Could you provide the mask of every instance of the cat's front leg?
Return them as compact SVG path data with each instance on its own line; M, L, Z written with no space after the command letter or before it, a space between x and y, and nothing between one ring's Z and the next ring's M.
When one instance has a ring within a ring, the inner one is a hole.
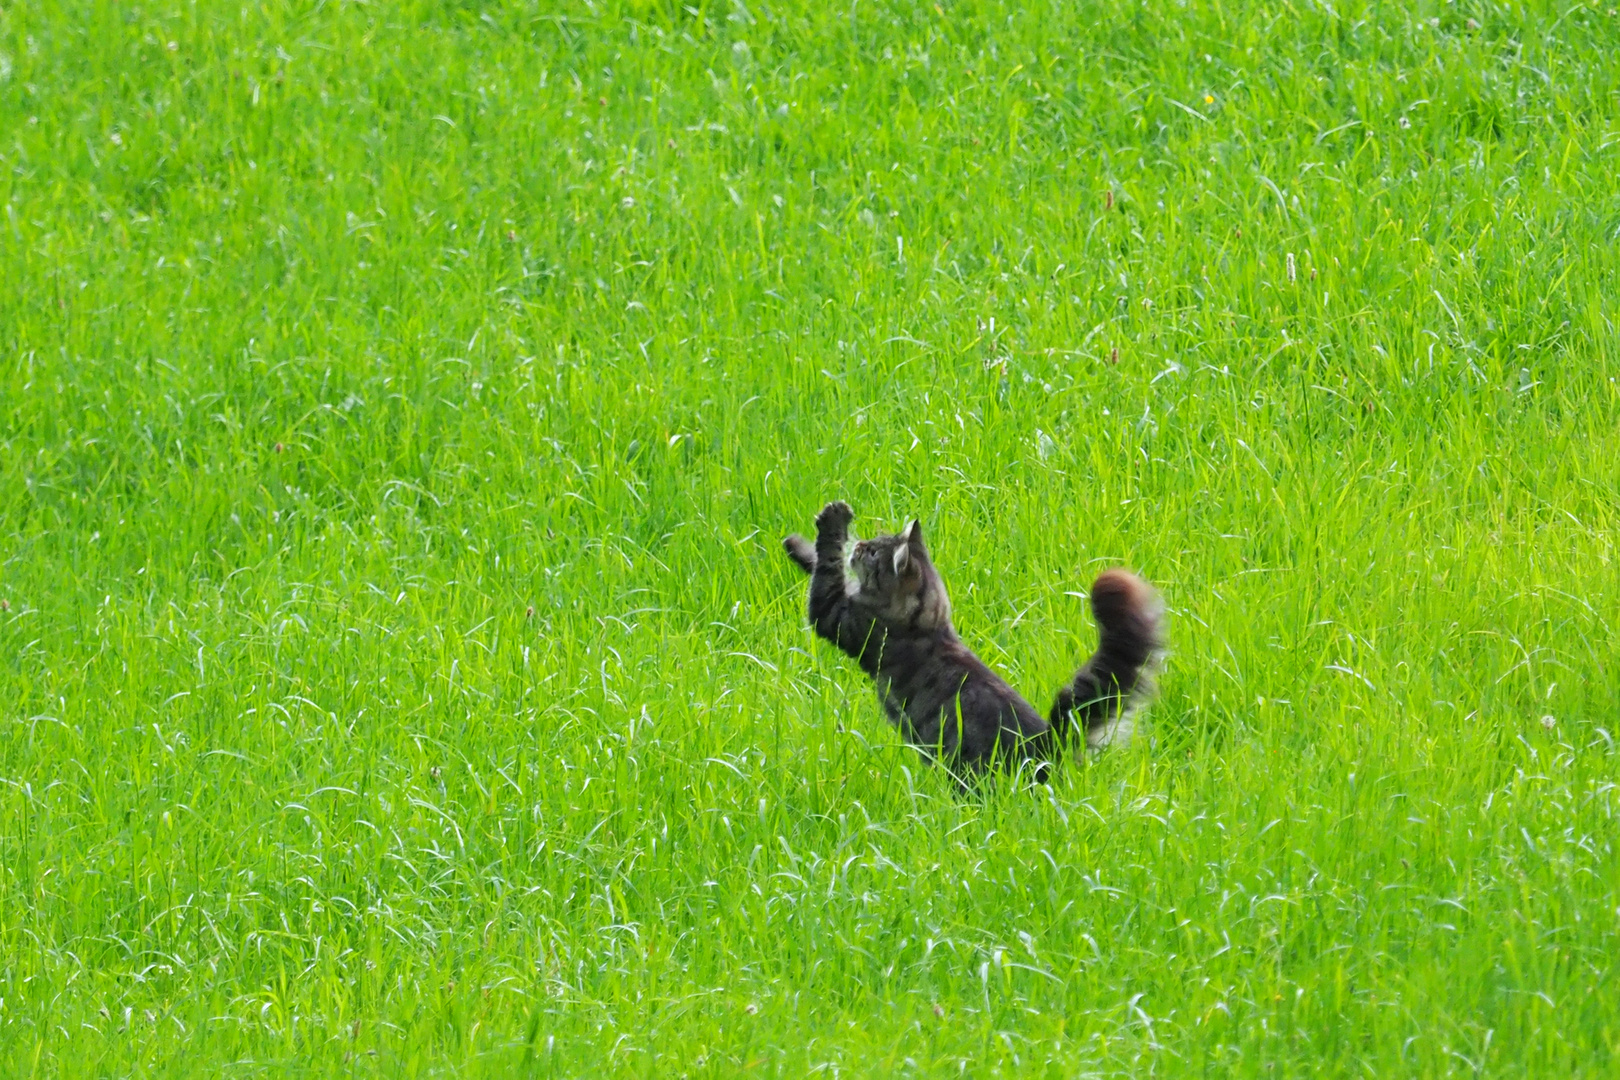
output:
M816 551L819 559L830 553L841 556L848 539L848 528L853 519L853 511L846 502L840 501L828 502L816 517L817 534Z
M807 574L813 574L818 561L814 546L808 541L798 534L791 534L783 540L783 546L790 558Z
M817 534L814 550L815 561L810 585L809 612L811 620L821 635L835 642L839 641L838 626L847 607L845 550L853 514L847 503L839 501L828 503L816 517Z
M817 541L814 545L796 533L783 539L783 547L791 559L807 574L814 574L819 562L818 552L825 534L829 545L837 549L841 563L842 550L847 543L848 526L854 516L847 504L840 501L827 504L818 515L816 521L818 532Z

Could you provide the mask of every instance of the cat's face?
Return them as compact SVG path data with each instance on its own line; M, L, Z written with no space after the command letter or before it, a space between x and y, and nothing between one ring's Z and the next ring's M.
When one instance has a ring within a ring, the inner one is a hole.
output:
M914 521L903 532L855 542L849 557L849 570L855 588L852 598L874 615L893 625L931 630L949 626L949 600L942 582L927 556L918 523Z

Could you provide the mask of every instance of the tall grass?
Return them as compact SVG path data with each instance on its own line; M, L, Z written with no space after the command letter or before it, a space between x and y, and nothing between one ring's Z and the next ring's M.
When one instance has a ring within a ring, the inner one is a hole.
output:
M1363 1075L1611 1076L1620 1047L1616 717L1620 415L1620 18L1602 4L1163 5L862 2L43 3L0 8L0 1073L7 1075ZM968 641L1041 704L1094 643L1083 593L1099 567L1130 564L1163 589L1175 650L1142 739L1061 771L1051 789L961 799L888 728L864 679L802 626L803 579L776 546L833 496L851 500L865 534L921 517Z

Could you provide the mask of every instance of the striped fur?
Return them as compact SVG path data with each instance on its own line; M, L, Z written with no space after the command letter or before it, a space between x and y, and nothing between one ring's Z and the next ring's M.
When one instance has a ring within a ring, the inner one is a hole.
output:
M1076 731L1083 731L1086 746L1095 749L1128 741L1136 714L1153 694L1151 670L1162 650L1161 605L1154 591L1137 577L1119 568L1103 572L1092 586L1092 605L1100 636L1099 648L1060 692L1045 719L962 643L951 624L949 596L927 553L919 522L913 521L901 533L850 544L849 527L854 515L846 503L833 501L818 514L815 544L793 534L783 541L789 557L810 576L808 615L816 633L855 659L875 681L886 712L909 743L962 776L1029 765L1042 781Z

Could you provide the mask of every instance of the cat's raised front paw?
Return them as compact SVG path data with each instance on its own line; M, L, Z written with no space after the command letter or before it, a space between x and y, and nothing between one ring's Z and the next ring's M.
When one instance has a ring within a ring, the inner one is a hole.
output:
M813 545L798 534L793 534L783 539L783 545L790 558L807 573L813 573L818 561Z
M830 502L821 510L816 519L816 524L818 531L828 531L841 532L846 529L853 519L853 511L846 502L840 500Z

